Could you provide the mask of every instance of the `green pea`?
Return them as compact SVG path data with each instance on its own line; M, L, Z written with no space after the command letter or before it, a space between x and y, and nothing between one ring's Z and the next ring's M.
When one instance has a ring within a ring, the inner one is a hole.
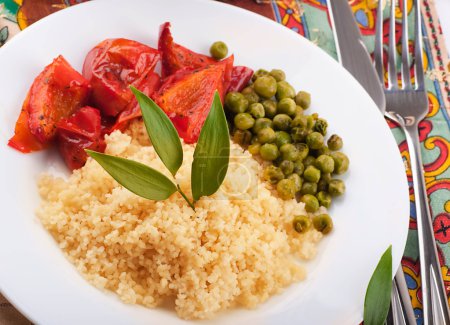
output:
M225 105L228 110L236 114L245 112L248 107L248 100L241 93L237 92L230 92L226 95L225 100Z
M253 75L252 77L252 81L255 82L257 78L262 77L260 76L265 76L269 75L269 72L267 70L263 69L258 69Z
M260 103L251 103L249 107L249 112L255 119L264 117L265 115L265 111L263 105Z
M275 131L271 128L265 128L261 130L260 130L257 135L258 137L258 141L263 144L267 143L271 143L275 141L276 137Z
M319 203L317 199L314 195L306 194L300 198L300 202L303 202L305 205L305 209L306 211L311 213L316 212L319 208Z
M283 145L280 147L281 156L283 160L287 160L294 161L298 160L299 154L298 149L292 144L288 143Z
M334 167L334 173L337 174L341 174L345 173L348 169L349 165L349 160L347 156L344 153L340 152L331 152L330 154L331 156L334 161L335 166Z
M309 147L304 143L295 143L295 145L299 153L299 155L298 159L301 161L302 161L308 156L309 152Z
M325 119L320 118L315 122L313 130L322 134L322 135L326 135L327 131L328 123Z
M310 182L316 183L319 181L321 174L320 170L313 166L314 165L310 165L305 168L303 175L304 179Z
M259 153L262 159L266 160L267 161L272 161L278 158L279 154L279 151L277 146L273 144L268 143L264 143L260 148L260 152Z
M268 99L262 102L265 112L265 116L269 118L273 118L277 113L277 104L275 101Z
M324 191L324 192L328 191L328 183L324 178L323 180L322 176L317 184L317 189L320 193L320 191Z
M226 44L223 42L221 41L217 41L213 43L210 48L210 53L212 57L218 60L220 60L226 57L228 53L228 48Z
M283 71L279 69L273 69L270 71L270 75L275 78L276 82L285 80L286 77L284 71Z
M333 179L329 182L328 191L331 196L339 196L345 193L345 185L343 181L338 179Z
M334 162L333 158L328 155L320 155L320 156L316 158L315 165L322 173L332 173L334 170Z
M244 146L249 145L252 139L252 135L250 131L246 130L239 130L239 129L235 131L233 135L233 141L236 143L242 145L240 146Z
M294 98L295 96L295 91L294 89L288 82L284 81L279 81L277 84L276 97L279 101L284 98Z
M297 115L293 120L291 126L294 127L298 127L302 129L307 129L307 116L303 115Z
M312 223L311 219L307 216L303 215L297 215L299 216L295 216L293 220L293 227L295 231L302 234L302 233L306 233L311 227Z
M297 174L296 173L292 173L286 178L293 181L295 185L295 191L298 192L301 190L302 185L302 181L301 177Z
M258 103L260 99L256 92L252 91L252 92L244 94L243 94L244 96L247 100L249 104L250 105L256 103Z
M318 132L311 132L306 138L306 142L311 149L320 149L324 144L324 138L322 134Z
M285 131L289 129L290 125L290 124L292 120L288 115L284 114L278 114L273 118L273 122L274 128L280 130Z
M256 79L253 86L256 93L260 96L264 98L270 98L274 96L277 91L277 83L275 79L271 76L270 75L266 75L260 77Z
M306 194L315 195L317 192L317 183L307 182L303 182L302 187L300 192L304 195Z
M265 128L272 128L273 126L273 121L267 118L259 118L257 119L256 119L255 123L252 129L253 133L256 134L261 130Z
M304 110L308 109L310 106L311 101L311 97L309 93L304 91L299 91L295 96L295 100L297 104L297 105L301 106Z
M312 156L310 155L308 156L303 159L303 163L305 167L305 168L311 165L314 165L315 163L315 158Z
M241 92L241 94L245 95L250 93L254 93L254 90L252 86L248 86L244 88Z
M253 143L248 146L248 150L252 155L256 155L259 154L261 146L261 144L259 143Z
M248 113L238 113L234 118L234 123L237 128L241 130L245 130L249 129L253 127L255 123L255 119Z
M276 145L280 148L283 144L290 143L292 142L291 136L286 132L284 131L276 131L276 137L275 141Z
M315 114L311 115L307 115L305 116L306 118L306 128L310 130L312 130L315 124L315 116L314 116Z
M314 216L312 220L312 223L314 227L317 231L321 232L324 234L328 234L333 228L333 223L331 217L327 214L319 214L321 215Z
M286 200L293 199L295 196L296 191L295 190L295 185L293 181L289 179L283 179L278 182L277 186L277 190L278 194L282 199Z
M329 149L335 151L340 150L343 146L343 141L341 137L335 134L333 134L328 140L327 142Z
M295 115L296 117L301 116L304 114L304 111L302 107L298 105L296 105Z
M271 166L266 167L264 171L263 176L265 180L272 184L277 184L280 180L284 179L284 175L282 171L277 167L273 165L269 165Z
M321 155L327 155L329 156L331 152L328 147L324 145L324 146L319 149L315 150L314 151L314 152L317 157Z
M280 113L286 114L290 116L294 116L295 115L296 107L295 101L291 98L284 98L280 100L277 105L277 112Z
M294 171L297 175L302 176L305 168L301 160L298 160L294 162Z
M306 140L306 138L310 132L311 131L298 127L293 127L291 130L291 136L293 140L294 141L299 143L300 142L305 142Z
M294 170L294 162L288 160L284 160L279 164L279 168L281 169L285 176L288 176L292 174Z
M320 206L322 206L328 209L330 207L331 203L332 200L331 195L324 191L319 191L316 196L319 202Z

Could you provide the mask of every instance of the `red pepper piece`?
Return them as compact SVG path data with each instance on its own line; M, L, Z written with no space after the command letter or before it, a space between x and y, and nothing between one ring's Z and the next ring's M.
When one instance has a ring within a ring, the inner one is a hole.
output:
M245 66L234 66L231 73L231 79L227 92L230 92L235 91L239 92L248 85L249 82L253 75L253 70Z
M28 93L22 107L21 112L15 126L14 136L8 141L8 145L13 148L24 153L28 153L33 151L37 151L45 148L46 146L39 141L30 131L28 124L29 117L28 110L30 95L30 91Z
M58 144L59 150L67 166L72 170L80 168L84 165L87 159L87 155L84 149L89 149L101 152L103 152L105 148L105 144L103 139L101 121L100 110L87 106L82 108L69 118L61 120L58 124L57 132L58 136Z
M159 59L159 53L157 50L135 41L121 38L118 39L107 39L100 43L89 52L85 59L83 67L83 75L91 82L92 88L92 101L95 107L98 107L104 115L111 116L116 116L125 109L132 99L133 95L128 85L138 86L146 79L148 74L152 73Z
M155 97L155 101L166 113L175 125L180 136L187 143L193 143L197 141L204 122L208 114L215 91L217 90L221 96L222 100L225 92L225 84L228 84L232 69L233 57L215 64L200 69L190 70L186 68L180 70L166 79Z
M193 69L199 68L218 62L211 57L194 52L174 42L170 30L170 23L166 22L160 26L160 31L158 44L158 48L161 54L162 68L162 78L165 78L179 70L187 67Z
M36 77L29 91L28 112L28 126L30 131L40 142L45 144L53 139L56 133L56 125L60 119L70 116L72 113L84 105L88 97L90 88L87 80L69 65L69 64L62 56L58 56L50 65L46 66L44 70Z
M124 130L129 122L133 119L137 118L142 116L141 110L139 106L135 97L131 101L127 106L118 116L116 122L112 127L110 131L116 130L117 129ZM147 76L141 83L137 88L138 89L149 97L152 97L155 92L159 89L161 84L161 80L158 74L151 72Z

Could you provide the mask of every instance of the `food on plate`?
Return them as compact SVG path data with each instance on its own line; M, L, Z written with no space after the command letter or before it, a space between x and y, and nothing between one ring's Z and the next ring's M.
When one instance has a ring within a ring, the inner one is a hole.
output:
M308 212L316 212L320 205L329 209L333 197L341 195L345 192L345 185L343 181L334 177L345 173L349 166L349 158L341 150L343 146L342 138L334 134L326 140L328 122L316 113L308 115L304 112L311 106L311 95L305 91L296 92L293 86L287 82L285 72L279 69L266 70L259 68L251 78L252 82L239 92L235 91L228 92L225 98L225 106L230 123L234 141L240 144L258 159L262 160L266 166L264 178L276 188L280 197L290 199L296 196L306 204Z
M100 288L113 291L126 303L155 307L162 304L166 298L175 299L175 308L179 316L186 319L212 318L219 311L237 306L253 308L288 285L305 278L306 272L297 260L314 258L322 233L312 227L300 235L292 226L293 215L308 215L302 203L278 198L267 183L258 180L263 171L262 166L236 144L232 144L229 169L221 189L212 196L202 198L197 201L195 213L177 193L162 201L146 200L128 191L111 178L94 159L89 159L84 167L73 172L67 180L45 175L38 181L42 202L37 212L38 217L55 239L68 258L90 283ZM135 121L125 135L118 130L106 137L106 153L139 161L171 176L149 143L141 122ZM184 162L177 174L177 181L187 195L191 196L189 178L194 145L183 144Z
M23 152L38 151L54 143L72 173L65 179L45 174L40 177L38 185L42 200L37 212L38 218L81 274L96 287L113 291L126 303L155 307L173 299L177 314L184 319L205 319L214 317L218 312L237 306L252 308L265 301L285 287L306 277L306 271L300 262L314 257L321 238L333 230L333 222L327 211L334 197L345 194L345 183L336 177L349 169L349 159L342 151L343 141L336 133L327 139L328 122L317 114L304 114L311 104L311 95L304 91L297 92L286 80L286 73L279 69L253 71L247 67L234 65L234 54L227 57L228 49L224 42L216 42L210 46L211 57L191 50L174 42L168 22L160 27L158 50L136 41L120 38L103 40L86 55L81 76L61 55L36 78L27 94L9 145ZM155 69L161 61L161 72Z
M61 118L65 118L69 116L78 109L85 105L89 94L90 86L87 80L75 70L71 66L62 56L58 56L55 60L42 71L35 79L24 102L21 113L16 124L15 134L9 142L10 146L23 152L28 152L41 149L56 136L57 124Z

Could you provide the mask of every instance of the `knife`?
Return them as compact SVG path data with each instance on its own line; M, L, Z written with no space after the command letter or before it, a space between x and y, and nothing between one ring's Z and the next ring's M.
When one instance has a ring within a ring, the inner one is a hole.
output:
M336 42L337 53L339 62L344 66L363 87L371 97L383 114L385 113L385 108L386 104L383 89L372 63L372 59L363 42L353 14L347 0L328 0L328 9L330 14L330 18L333 26L333 31Z
M371 97L378 107L381 113L386 115L386 103L382 83L379 79L372 62L370 55L363 42L355 19L347 0L328 0L328 6L329 14L333 28L339 62L344 66L363 87ZM391 321L395 324L416 324L414 313L412 306L403 271L400 264L393 281L393 287L391 295L391 308L390 313L392 310Z

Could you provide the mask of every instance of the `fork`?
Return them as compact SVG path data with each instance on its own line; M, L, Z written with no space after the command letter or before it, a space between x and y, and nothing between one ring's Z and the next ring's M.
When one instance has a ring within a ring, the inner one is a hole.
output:
M439 261L437 251L429 205L427 199L418 128L418 124L426 115L428 111L428 101L424 83L423 61L422 54L422 40L420 0L413 0L415 11L414 20L415 26L414 30L415 38L415 60L414 64L415 80L413 85L411 80L410 69L408 39L408 25L407 16L408 0L403 0L402 21L401 72L401 86L398 82L398 73L396 61L395 20L396 0L390 0L390 19L387 72L388 76L388 84L384 90L386 98L387 116L398 122L405 135L410 154L410 166L412 174L418 228L420 263L420 269L422 285L423 319L425 325L432 324L450 324L449 309ZM375 51L375 67L381 80L384 80L382 29L382 23L377 25ZM378 15L382 18L382 0L380 0L378 6Z

